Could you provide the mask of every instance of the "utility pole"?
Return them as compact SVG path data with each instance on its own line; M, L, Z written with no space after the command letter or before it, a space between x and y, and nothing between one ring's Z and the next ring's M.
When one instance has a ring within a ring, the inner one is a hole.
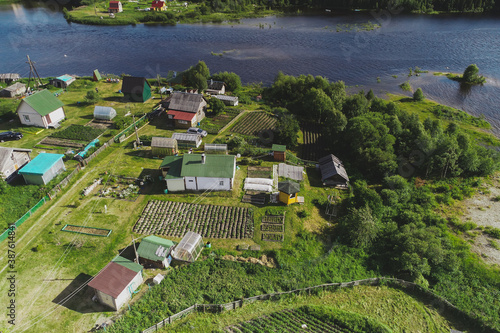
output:
M135 243L135 239L133 235L131 235L133 241L133 245L136 258L136 262L139 263L139 260L137 252Z
M29 89L29 88L32 76L33 77L34 83L34 89L37 88L42 85L40 77L35 67L34 62L32 62L28 54L27 57L28 61L25 63L28 63L30 68L29 79L28 84L26 89L26 93Z
M137 127L135 121L135 117L136 116L132 115L133 119L133 123L135 131L136 137L136 143L138 147L140 144L140 142L138 134Z

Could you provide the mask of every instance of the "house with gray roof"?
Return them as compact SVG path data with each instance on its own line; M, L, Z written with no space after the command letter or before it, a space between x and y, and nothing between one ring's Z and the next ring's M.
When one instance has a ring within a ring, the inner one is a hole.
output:
M321 173L321 178L323 185L327 186L331 186L343 188L347 188L348 186L349 178L341 160L334 155L330 154L319 160L319 166Z
M18 174L18 170L22 168L25 165L31 161L30 157L31 149L12 148L4 147L0 147L0 177L6 181L6 182L10 182L15 179Z
M169 101L167 108L168 110L167 115L169 119L173 120L176 128L185 128L194 127L205 117L205 113L207 102L202 94L196 94L181 92L174 92Z
M45 128L54 127L54 128L59 127L59 122L66 118L63 108L64 104L56 97L52 93L45 89L27 97L22 100L17 109L17 111L20 121L23 125L41 127Z
M207 81L207 88L205 91L207 94L222 95L225 93L225 83L220 81L215 81L211 79Z
M26 90L26 85L19 82L16 82L16 83L12 85L7 87L0 91L0 97L8 97L12 98L19 95L23 94Z

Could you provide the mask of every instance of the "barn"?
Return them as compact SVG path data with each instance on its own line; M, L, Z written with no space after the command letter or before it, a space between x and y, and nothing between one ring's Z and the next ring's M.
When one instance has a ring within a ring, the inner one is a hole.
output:
M137 77L125 76L123 79L122 88L121 90L124 95L125 99L135 102L144 102L148 100L152 97L151 91L151 87L148 81L143 77Z
M44 185L50 182L52 179L65 170L65 166L63 160L64 155L60 154L41 153L32 160L32 161L27 164L21 169L20 168L19 174L22 175L26 183L29 184Z
M66 88L76 80L76 78L67 74L60 76L50 80L49 83L50 84L56 87L65 89Z
M137 250L140 262L143 267L164 268L168 268L172 259L170 253L175 245L175 243L169 240L159 237L152 235L143 238Z
M115 109L111 107L99 106L95 106L94 111L94 119L99 120L104 120L108 121L114 119L112 118L116 117L117 113Z
M152 137L151 145L151 149L153 156L168 156L177 154L178 152L177 140L172 138L156 137Z
M0 97L8 97L12 98L18 95L19 95L23 94L26 90L26 85L18 82L0 91Z
M47 128L52 127L59 127L59 122L66 118L63 108L63 103L52 94L52 93L45 89L23 99L19 105L17 111L20 121L23 125L41 127Z
M10 148L4 147L0 147L0 177L7 182L9 182L16 178L17 174L17 171L25 165L30 162L30 155L31 149Z
M130 300L135 290L143 283L142 266L127 259L120 256L117 256L96 275L88 285L90 287L94 289L97 300L101 303L108 306L117 311Z

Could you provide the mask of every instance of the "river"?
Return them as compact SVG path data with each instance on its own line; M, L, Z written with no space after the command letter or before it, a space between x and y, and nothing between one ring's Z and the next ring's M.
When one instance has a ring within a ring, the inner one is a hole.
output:
M356 13L348 15L337 15L333 13L311 16L273 17L243 20L233 24L195 24L171 26L151 25L123 26L88 26L67 23L60 12L44 8L26 8L21 5L0 6L0 73L13 72L27 76L30 70L25 62L27 53L35 62L40 76L55 76L63 74L90 75L95 67L103 73L127 74L154 77L158 74L166 76L169 70L181 71L201 60L205 61L212 72L232 71L240 75L243 82L262 82L269 85L279 70L292 75L308 74L321 75L333 80L343 80L349 86L359 85L351 90L373 88L376 94L381 96L386 92L403 93L397 86L407 79L409 68L417 66L425 70L442 72L447 71L461 73L470 63L475 63L488 79L486 85L474 87L469 91L462 91L457 82L429 74L409 78L412 86L422 88L426 97L464 110L475 115L484 115L499 132L500 126L498 108L500 101L500 19L488 16L418 15ZM359 24L368 22L381 23L381 28L371 31L336 32L338 24ZM222 56L211 54L225 52Z

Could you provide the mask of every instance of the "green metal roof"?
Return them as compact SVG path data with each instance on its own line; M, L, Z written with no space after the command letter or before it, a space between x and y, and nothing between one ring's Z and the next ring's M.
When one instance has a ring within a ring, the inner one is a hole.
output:
M165 177L165 179L172 179L181 178L181 174L182 164L183 157L179 156L166 156L161 165L160 164L160 168L169 167L168 173Z
M286 152L286 146L284 145L273 144L271 150L274 151L282 152Z
M186 177L204 177L227 178L234 178L235 156L231 155L217 155L211 154L205 156L205 164L202 163L202 155L198 154L186 154L183 156L182 165L181 176Z
M170 240L169 240L152 235L144 238L141 242L137 251L139 256L143 258L155 261L163 261L167 256L170 252L170 249L176 244Z
M102 78L98 70L97 69L93 71L93 73L95 76L97 80L101 80Z
M46 89L29 96L22 100L33 108L36 112L42 116L45 116L64 105L60 100L47 90Z
M46 173L51 167L64 157L64 155L60 154L41 153L37 156L30 162L22 168L19 172L19 174L27 174L42 175Z
M284 181L278 183L278 190L285 193L290 194L294 194L299 192L300 190L300 184L297 183L292 181Z
M142 271L143 267L139 264L118 255L111 261L122 266L137 273L141 271Z

